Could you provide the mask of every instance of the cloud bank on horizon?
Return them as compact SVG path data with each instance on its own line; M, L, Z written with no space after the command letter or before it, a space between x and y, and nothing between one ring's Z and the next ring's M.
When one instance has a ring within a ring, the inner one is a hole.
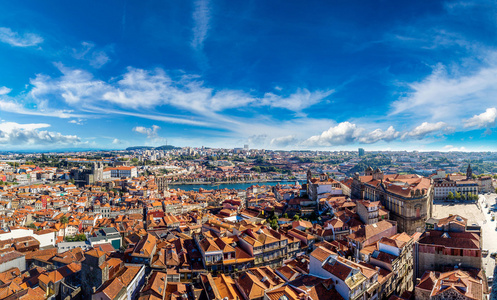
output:
M367 1L351 4L295 3L258 1L239 3L203 0L175 2L151 1L147 6L114 0L96 6L81 2L77 7L60 0L56 11L42 6L37 1L2 3L0 8L13 13L0 16L0 143L4 149L48 149L85 147L116 149L134 145L159 145L165 143L182 146L238 147L248 143L252 148L337 150L364 147L372 149L463 151L486 151L494 148L497 142L492 133L497 121L497 42L493 37L497 24L492 14L497 7L494 1L444 1L401 3L394 1L378 3Z

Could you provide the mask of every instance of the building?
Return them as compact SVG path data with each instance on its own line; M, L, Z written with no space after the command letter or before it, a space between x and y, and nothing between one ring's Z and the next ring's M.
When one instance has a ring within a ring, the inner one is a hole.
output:
M115 227L109 227L107 228L102 228L99 230L94 232L91 237L87 238L91 246L94 247L99 244L103 244L107 243L111 244L114 249L119 250L122 244L122 239L120 234Z
M373 201L379 201L384 207L390 211L390 218L396 221L398 226L399 231L411 234L415 232L424 230L425 222L432 215L432 210L433 190L431 180L414 174L406 175L396 174L386 175L379 169L374 170L369 166L365 172L365 176L360 176L358 172L354 176L351 188L352 197L358 199L365 199Z
M380 201L375 201L361 200L356 202L357 206L356 207L357 213L364 224L373 224L378 222L379 220L379 211Z
M469 164L466 175L467 176L450 174L446 176L443 170L439 170L436 175L432 176L433 181L434 195L434 200L449 200L451 193L453 197L458 193L465 196L467 200L469 195L477 195L479 191L480 184L476 181L472 179L472 170ZM491 179L492 178L488 177L490 184L487 179L481 181L488 190L488 185L492 186Z
M27 270L26 269L26 263L25 256L24 254L14 250L11 249L13 248L10 248L6 250L2 250L1 254L0 255L0 272L4 272L5 271L13 268L17 268L21 271Z
M3 241L18 238L29 237L33 237L40 242L39 248L50 246L55 246L56 238L56 230L50 229L42 230L34 232L32 229L21 228L15 227L10 227L9 231L0 233L0 241Z
M135 246L131 254L131 262L138 264L150 264L154 255L155 255L157 248L157 240L155 236L147 232L147 235L142 238Z
M379 288L378 279L378 270L372 269L343 258L331 251L325 248L320 246L313 251L310 255L309 271L309 275L320 277L324 280L331 279L336 291L345 299L351 299L355 300L360 299L364 300L369 299L373 300L378 299L378 292Z
M327 174L322 174L317 178L313 178L310 170L308 170L307 175L307 193L309 198L318 205L320 199L325 198L332 195L342 195L341 183L335 180L330 178Z
M416 244L417 278L427 271L442 271L446 268L468 268L481 269L482 265L482 259L480 237L478 233L472 232L466 230L466 224L467 220L459 216L454 215L439 221L434 230L426 230Z
M492 178L489 176L483 176L478 178L477 177L476 183L477 181L479 193L483 193L494 192L495 190L493 187Z
M109 264L106 263L106 253L102 251L95 249L87 251L84 255L85 259L81 263L81 280L84 299L89 299L93 292L109 279Z
M358 150L358 154L360 158L361 157L365 155L365 150L363 148L359 148Z
M394 277L391 284L393 288L390 291L397 295L401 295L406 291L412 291L414 282L414 239L405 233L401 233L390 237L383 237L378 243L378 250L374 251L369 258L369 262L370 264L392 272Z
M137 168L133 166L119 166L117 167L107 168L102 172L109 172L110 170L111 178L132 178L137 177Z
M374 243L378 241L384 237L391 237L397 233L397 226L394 221L386 220L379 221L380 222L363 226L358 230L346 236L346 238L350 248L355 250L354 253L356 258L359 258L361 249L366 246Z
M465 300L484 299L483 293L484 287L481 279L470 275L470 273L460 270L456 270L442 273L431 271L426 271L415 288L415 299L420 300L456 299Z

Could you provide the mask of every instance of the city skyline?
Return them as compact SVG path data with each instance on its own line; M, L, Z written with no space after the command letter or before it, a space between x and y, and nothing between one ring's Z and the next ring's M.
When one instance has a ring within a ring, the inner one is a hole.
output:
M495 3L490 1L425 1L400 3L395 1L348 3L325 3L315 1L300 3L252 1L244 3L199 0L184 2L151 1L146 4L114 1L97 4L54 1L52 6L34 1L1 3L4 12L0 17L0 145L4 150L104 149L121 149L131 146L171 144L175 146L240 147L291 150L307 149L320 150L391 150L488 151L494 149L497 112L496 96L497 64Z

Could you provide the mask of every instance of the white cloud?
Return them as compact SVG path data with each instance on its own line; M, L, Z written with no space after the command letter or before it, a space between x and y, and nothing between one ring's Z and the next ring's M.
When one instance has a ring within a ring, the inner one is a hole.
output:
M284 147L293 146L297 147L299 143L299 141L296 137L295 135L289 135L287 136L286 136L274 138L271 140L270 145L274 147Z
M13 122L4 122L0 124L0 144L9 145L43 145L66 144L75 144L81 142L78 136L72 135L63 135L57 132L51 132L44 130L38 130L40 129L50 127L49 124L42 123L20 124Z
M310 146L333 146L350 144L355 142L363 136L365 130L356 126L356 125L349 122L342 122L335 126L331 127L327 130L321 133L321 135L312 136L303 143Z
M154 125L150 128L148 128L141 126L134 127L133 130L134 131L141 134L147 135L147 138L151 139L159 137L158 136L158 131L160 128L159 126L155 125Z
M84 124L83 121L85 120L81 119L74 119L67 122L69 123L78 125L82 125Z
M330 128L319 135L312 136L303 142L302 144L306 146L335 146L352 144L356 143L363 144L371 144L379 142L391 142L399 139L403 140L410 139L421 139L427 135L440 131L447 133L450 128L445 122L431 123L425 122L409 131L403 132L396 131L393 126L389 126L386 131L379 128L369 132L365 128L357 126L356 124L348 122L343 122L330 127Z
M478 115L474 115L474 116L466 120L464 120L465 125L464 126L465 128L472 127L480 128L489 127L494 127L496 123L497 117L497 110L494 106L493 108L487 108L485 112Z
M0 88L0 95L5 95L11 92L11 89L4 86L3 86L1 87Z
M42 37L36 34L32 33L28 33L20 34L11 30L10 28L0 27L0 41L11 45L15 47L23 47L36 46L44 41Z
M123 141L116 138L117 139L113 139L112 144L116 145L120 145L123 144Z
M386 131L380 130L382 129L377 129L373 131L366 134L359 139L359 142L368 144L375 143L380 141L384 141L388 142L392 141L396 139L400 136L399 132L395 130L393 126L390 126Z
M403 137L404 139L408 137L416 139L421 139L425 137L427 135L444 129L447 128L447 124L443 122L432 123L424 122L422 124L416 127L412 130L404 134Z
M209 28L210 13L209 6L209 0L196 0L194 3L194 10L192 16L194 22L194 26L192 30L193 32L193 38L191 44L194 49L199 50L203 49L203 44L208 32Z

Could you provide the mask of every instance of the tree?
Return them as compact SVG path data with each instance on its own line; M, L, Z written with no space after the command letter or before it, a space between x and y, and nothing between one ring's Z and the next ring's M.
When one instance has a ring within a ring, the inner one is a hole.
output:
M282 216L282 218L284 218L288 219L288 214L286 213L285 212Z
M83 233L81 234L79 234L75 236L76 241L86 241L86 239L87 239L85 234Z
M300 220L300 216L297 214L293 216L293 220L296 221Z
M37 228L35 224L34 223L30 223L27 227L32 229L36 229Z
M278 224L277 220L273 219L270 221L270 225L272 229L277 230L278 228Z
M454 200L454 198L455 198L453 193L451 192L449 192L448 195L448 199L450 200Z
M251 170L258 173L261 173L261 168L258 166L256 166L251 169Z
M66 227L67 227L66 225L68 222L69 221L67 217L66 216L62 216L59 221L60 221L60 222L64 228L63 238L65 239L66 231Z
M456 200L461 200L462 197L460 193L458 192L456 192L455 197Z

